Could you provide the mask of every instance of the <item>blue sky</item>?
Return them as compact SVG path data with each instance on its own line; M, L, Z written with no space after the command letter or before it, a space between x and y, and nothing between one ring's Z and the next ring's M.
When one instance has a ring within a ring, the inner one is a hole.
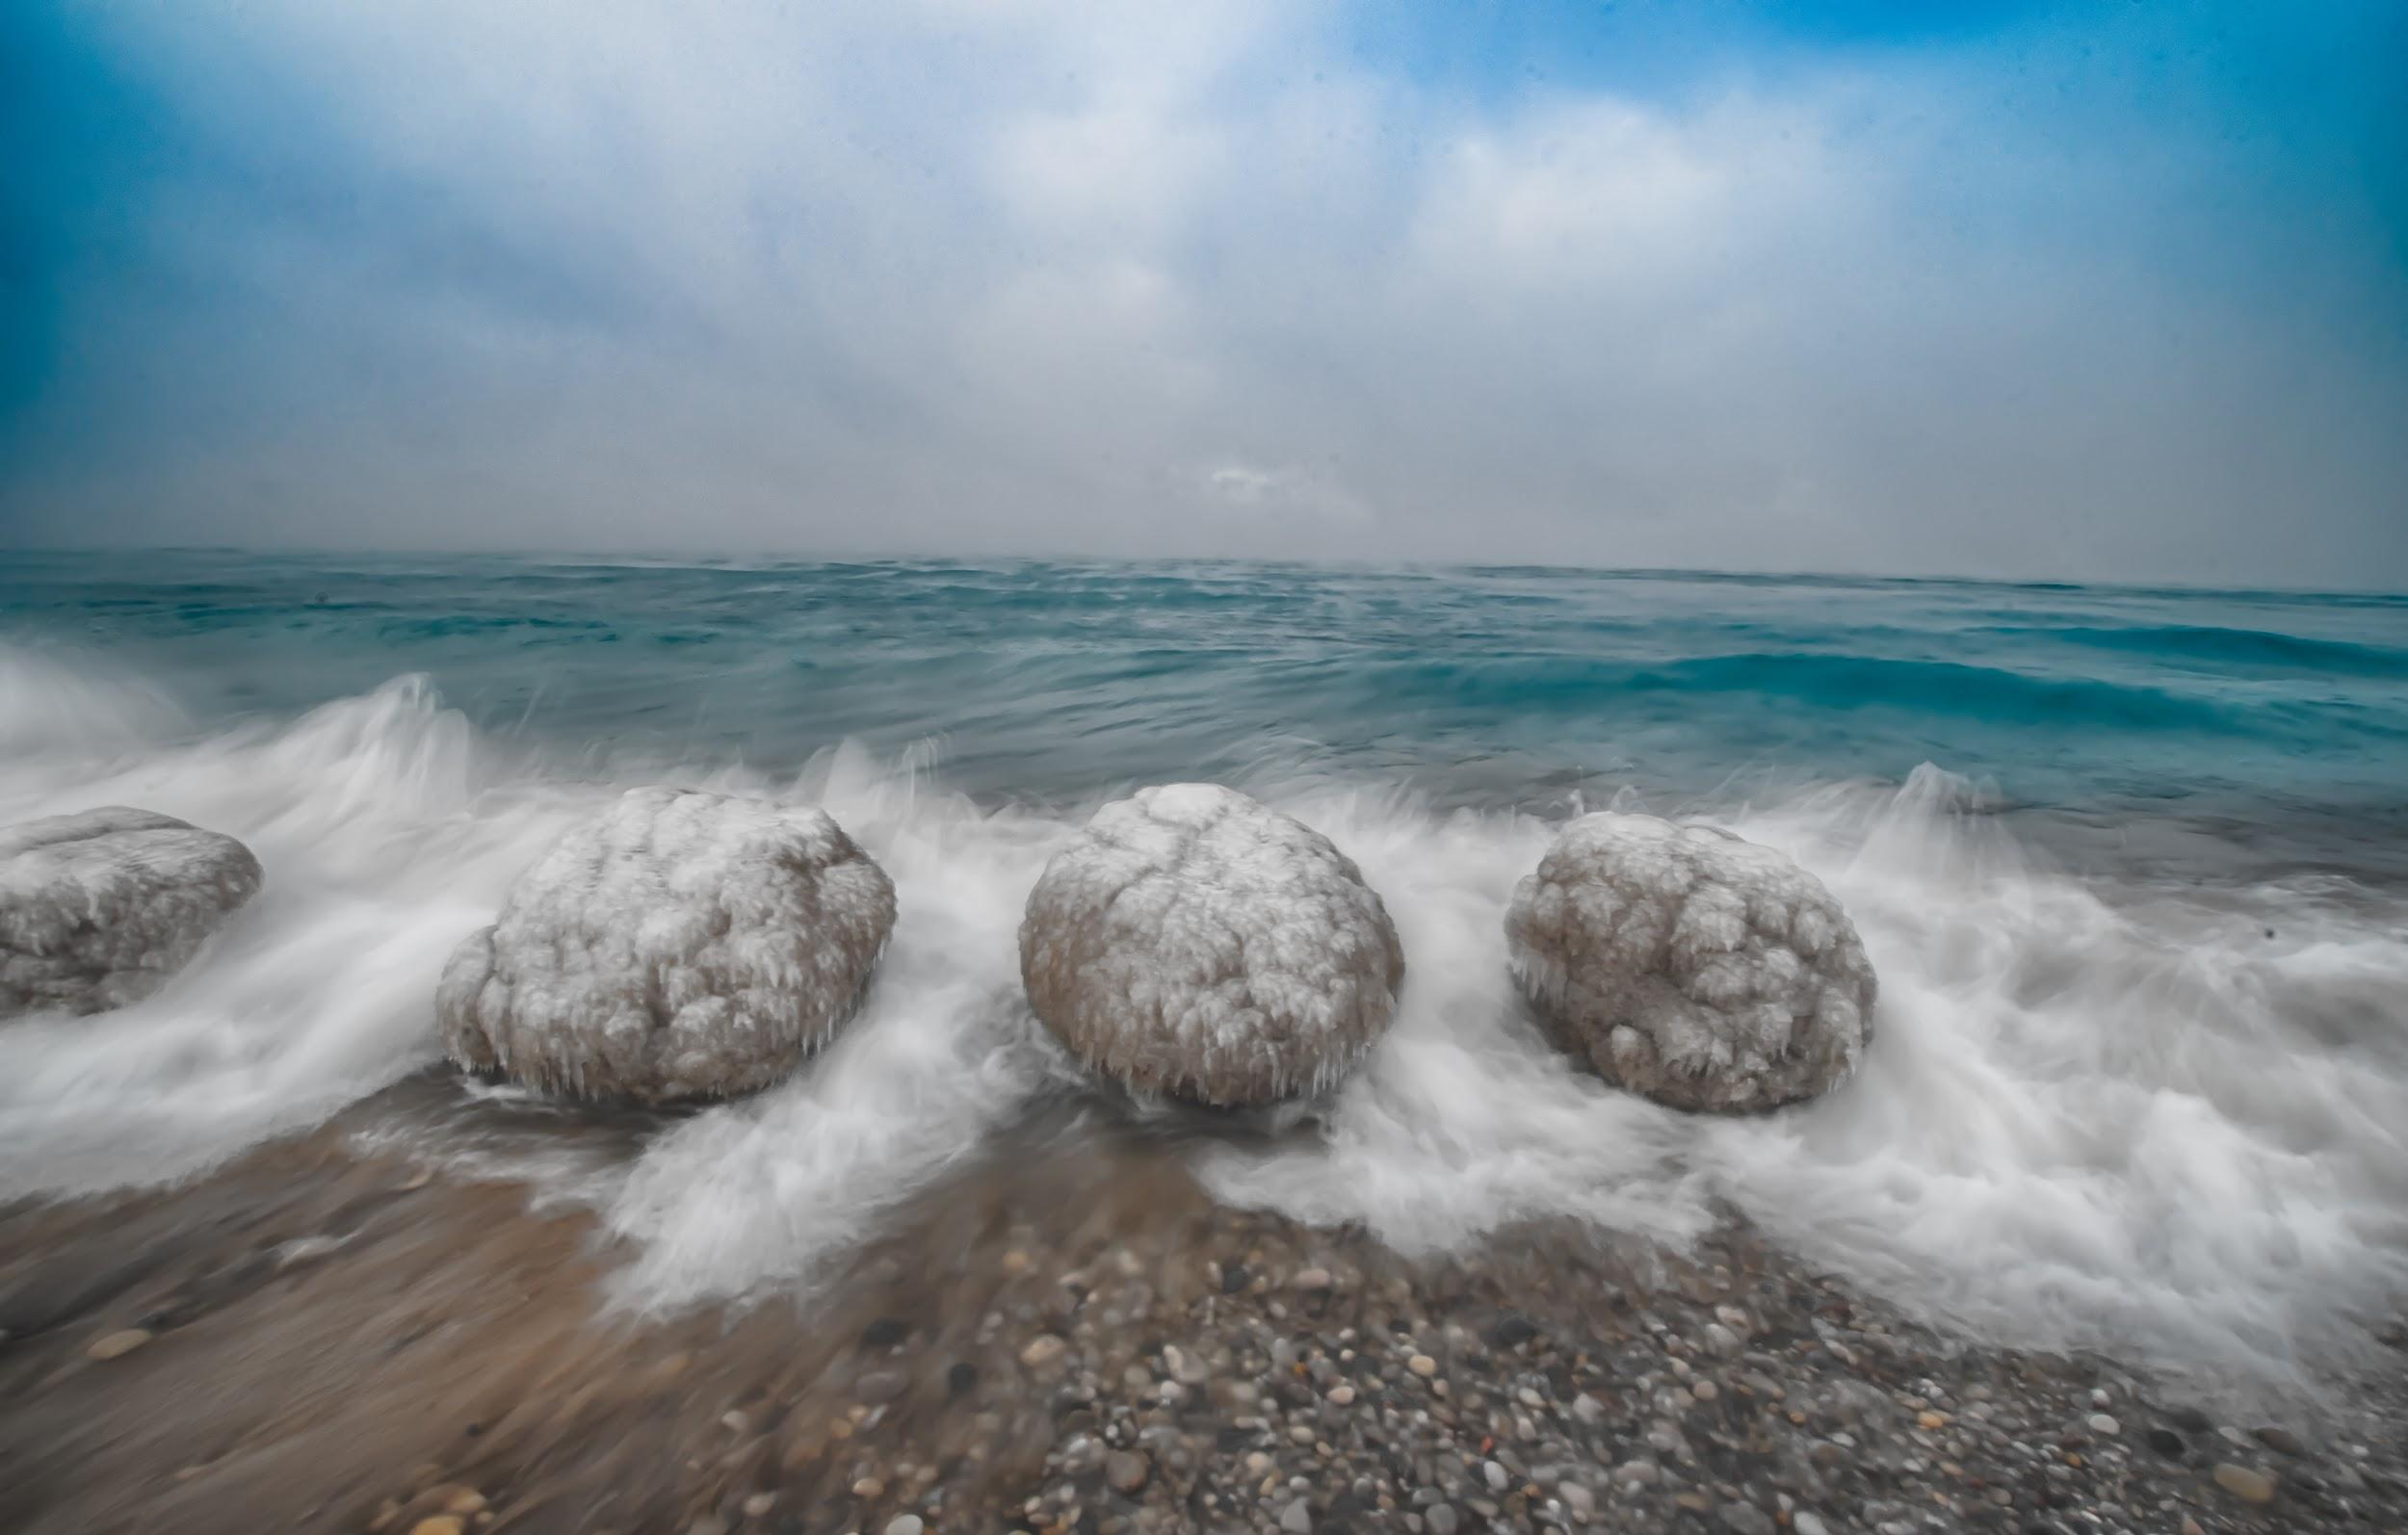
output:
M0 18L0 541L876 553L1198 555L1726 566L2401 587L2408 573L2408 6L1273 4L1084 7L1051 0L679 6L553 0L37 4Z

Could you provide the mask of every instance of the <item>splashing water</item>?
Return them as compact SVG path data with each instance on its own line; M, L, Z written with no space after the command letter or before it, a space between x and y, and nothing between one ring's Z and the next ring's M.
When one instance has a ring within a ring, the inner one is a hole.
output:
M1794 1250L1930 1314L2021 1343L2125 1342L2164 1358L2289 1371L2347 1318L2408 1288L2408 893L2395 785L2408 779L2408 608L2263 597L1701 583L1681 591L1521 572L1453 577L1040 567L658 571L256 563L255 589L227 592L225 569L152 571L136 586L60 558L0 585L0 821L126 802L242 837L269 870L266 892L159 994L118 1014L0 1025L0 1196L173 1181L375 1093L436 1059L431 999L443 960L550 839L633 783L667 781L824 803L894 878L903 916L862 1013L795 1080L755 1099L649 1125L629 1152L492 1164L594 1203L635 1254L615 1281L628 1305L656 1308L808 1282L914 1189L970 1158L1065 1074L1019 998L1015 934L1027 890L1094 804L1139 781L1219 776L1317 826L1355 859L1395 918L1410 965L1398 1023L1301 1136L1201 1141L1194 1165L1217 1196L1444 1250L1523 1219L1565 1216L1680 1239L1732 1206ZM1511 992L1501 923L1511 893L1566 813L1610 801L1708 819L1798 857L1852 913L1882 979L1876 1037L1859 1077L1826 1101L1766 1118L1701 1121L1614 1092L1549 1050ZM1995 671L1974 711L1837 663L1868 649L1882 661ZM441 1118L381 1132L432 1152L489 1153ZM1479 656L1400 653L1438 622ZM1839 659L1821 669L1749 663L1775 652Z

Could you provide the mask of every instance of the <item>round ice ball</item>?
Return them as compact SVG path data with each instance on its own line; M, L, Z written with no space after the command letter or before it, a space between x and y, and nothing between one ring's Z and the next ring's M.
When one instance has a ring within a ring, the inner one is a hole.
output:
M1036 1017L1083 1062L1139 1091L1230 1107L1277 1100L1330 1085L1379 1038L1393 1017L1405 964L1389 914L1352 863L1320 832L1236 791L1202 783L1148 788L1099 810L1078 839L1052 859L1030 897L1020 933L1022 975Z
M0 827L0 1018L26 1012L92 1013L129 1004L150 994L192 958L202 943L261 888L262 869L253 854L237 840L155 812L112 806Z
M1667 1105L1690 1110L1757 1111L1822 1094L1850 1075L1871 1038L1876 979L1857 932L1822 882L1782 854L1720 830L1637 815L1599 813L1573 820L1516 891L1505 924L1517 977L1539 1019L1560 1047L1591 1063L1607 1080Z
M599 819L568 831L512 885L494 924L465 939L447 965L437 995L438 1020L448 1053L466 1069L497 1073L559 1095L658 1103L752 1092L783 1077L824 1041L859 1002L895 921L894 889L884 873L823 810L670 788L631 790Z

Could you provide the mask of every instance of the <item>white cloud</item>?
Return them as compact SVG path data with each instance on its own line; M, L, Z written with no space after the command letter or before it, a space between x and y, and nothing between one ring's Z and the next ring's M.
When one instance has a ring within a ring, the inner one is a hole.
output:
M1212 500L1238 513L1269 518L1307 517L1347 528L1368 528L1377 520L1372 508L1345 488L1294 466L1265 468L1231 461L1206 470L1199 477L1202 488Z
M1247 4L1104 8L1056 3L785 6L258 0L235 13L159 4L121 11L122 43L243 169L169 188L144 210L156 281L85 275L71 372L42 401L17 502L88 526L97 507L128 534L397 541L1272 554L2107 573L2344 579L2370 550L2408 559L2380 520L2403 475L2369 403L2408 404L2399 377L2240 291L2153 267L2154 228L2121 221L2111 176L2052 190L2053 146L2021 150L1935 67L1819 71L1668 101L1558 89L1474 105L1357 65L1321 9ZM2331 509L2341 552L2327 559L2254 520L2268 487Z

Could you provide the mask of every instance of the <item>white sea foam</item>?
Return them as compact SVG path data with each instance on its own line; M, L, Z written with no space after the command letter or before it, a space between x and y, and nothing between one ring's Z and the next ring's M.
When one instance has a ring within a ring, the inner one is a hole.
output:
M1948 775L1926 768L1899 791L1838 790L1732 815L1729 826L1795 855L1833 888L1859 925L1882 980L1877 1039L1857 1078L1826 1100L1765 1118L1692 1118L1622 1097L1559 1069L1508 1006L1498 926L1513 868L1537 857L1534 828L1409 832L1387 807L1291 806L1352 850L1391 901L1421 980L1443 968L1443 985L1411 990L1392 1039L1333 1107L1325 1153L1222 1148L1204 1158L1206 1180L1222 1197L1328 1221L1354 1217L1402 1246L1448 1246L1524 1215L1561 1212L1675 1235L1703 1221L1707 1198L1727 1200L1787 1244L1928 1314L2028 1345L2133 1344L2161 1357L2287 1374L2355 1309L2408 1290L2408 941L2399 905L2333 881L2215 895L2099 893L2033 859Z
M2167 1357L2288 1370L2347 1313L2408 1285L2408 901L2333 877L2251 887L2150 888L2061 872L2028 850L1955 779L1926 771L1899 790L1846 785L1728 811L1726 825L1799 858L1846 904L1882 976L1877 1039L1855 1079L1828 1100L1763 1119L1693 1119L1612 1091L1553 1054L1519 1010L1506 972L1502 915L1554 828L1534 816L1434 812L1402 794L1264 779L1243 786L1331 836L1390 905L1410 967L1396 1026L1326 1109L1320 1137L1207 1145L1196 1165L1218 1196L1323 1222L1355 1219L1404 1248L1454 1247L1519 1218L1564 1215L1677 1237L1700 1231L1726 1200L1793 1248L1913 1307L2018 1342L2118 1342ZM164 700L77 735L78 706L37 705L47 745L0 755L0 821L125 802L242 837L268 870L264 894L163 991L122 1013L0 1026L0 1194L73 1191L180 1177L265 1137L305 1127L436 1057L432 999L444 957L551 838L634 782L667 780L824 803L894 877L901 916L864 1009L822 1057L779 1089L673 1124L612 1170L577 1161L578 1188L636 1248L619 1293L646 1308L807 1281L913 1189L975 1155L1058 1070L1019 1000L1014 935L1030 886L1084 815L982 808L940 790L919 756L892 765L839 750L789 784L717 768L585 778L494 751L421 685L405 680L289 722L198 736ZM88 685L53 666L41 687Z
M1073 824L1011 813L983 816L965 800L930 791L916 773L885 777L852 750L826 755L806 774L802 792L824 804L885 869L896 886L899 920L863 1008L810 1069L774 1090L685 1122L646 1150L607 1212L613 1229L644 1244L620 1285L624 1300L648 1309L808 1279L868 1232L882 1210L976 1150L1046 1077L1047 1061L1018 991L1016 936L1023 898Z
M505 883L598 794L579 787L540 792L482 783L468 726L407 678L366 696L333 703L281 728L255 727L133 750L118 733L0 761L0 822L119 802L160 811L245 841L267 870L262 894L231 920L196 961L150 998L120 1011L83 1019L30 1019L0 1028L0 1193L71 1192L176 1179L274 1133L305 1127L434 1057L431 980L460 935L489 919Z

